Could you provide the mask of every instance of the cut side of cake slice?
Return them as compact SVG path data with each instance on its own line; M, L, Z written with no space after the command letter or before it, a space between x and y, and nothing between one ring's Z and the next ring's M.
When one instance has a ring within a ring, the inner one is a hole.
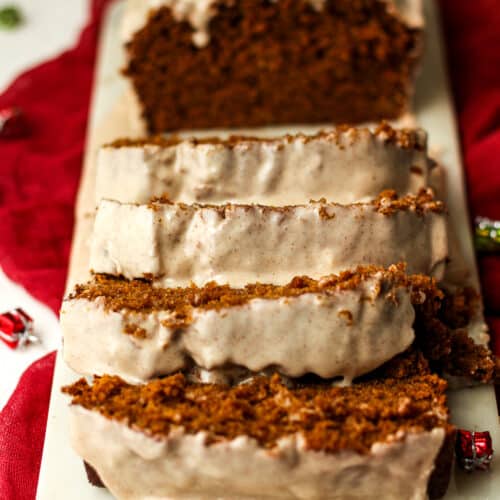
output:
M234 382L260 372L276 371L290 377L300 377L309 373L344 384L379 367L416 343L437 370L472 381L489 382L493 374L493 363L484 339L474 340L467 331L474 310L458 310L454 303L465 304L461 295L448 299L431 278L418 275L406 276L403 266L392 266L387 270L373 267L361 268L316 280L299 276L284 286L256 284L239 289L211 284L204 287L160 288L143 281L129 281L99 275L87 285L78 286L64 303L61 312L61 325L64 337L64 359L70 367L81 374L113 374L134 382L183 370L204 381Z
M423 130L395 129L383 123L377 129L340 127L331 131L308 136L301 134L269 139L246 137L232 137L226 140L214 139L184 139L157 137L141 140L122 139L101 148L97 161L96 204L105 198L127 203L148 203L153 197L167 197L172 201L187 203L258 203L266 205L290 205L307 203L312 199L324 198L345 204L372 200L389 187L400 195L417 194L420 189L427 187L434 164L427 156L427 136Z
M151 133L159 133L170 130L251 127L275 124L334 123L357 123L398 118L409 109L422 45L423 21L421 0L129 0L123 27L127 58L124 72L131 82L142 108L142 114Z
M445 396L446 382L433 375L425 373L402 379L372 380L346 388L312 384L306 386L285 384L278 375L253 378L246 383L233 387L222 385L190 383L180 374L134 386L117 377L97 377L91 386L83 379L62 390L72 397L70 424L72 444L77 453L92 467L113 495L122 499L166 498L210 500L259 499L350 499L421 500L443 496L448 484L453 457L454 428L449 424Z
M427 274L441 279L444 273L448 252L445 208L442 203L434 200L430 191L398 198L393 191L387 191L371 203L343 205L320 201L298 206L278 207L255 205L188 205L159 201L146 205L126 204L105 200L101 202L97 213L91 245L90 267L93 272L135 278L149 278L167 286L187 286L192 283L200 285L213 281L238 287L257 282L270 283L281 285L300 275L316 278L362 265L376 265L384 267L405 261L409 273Z

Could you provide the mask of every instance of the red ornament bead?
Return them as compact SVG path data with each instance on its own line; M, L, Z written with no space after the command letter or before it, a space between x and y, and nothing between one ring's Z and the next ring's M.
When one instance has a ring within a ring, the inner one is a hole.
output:
M20 308L0 314L0 338L6 345L12 349L15 349L29 343L38 341L37 340L33 333L33 320L27 313Z
M24 113L20 108L12 107L0 109L0 139L13 139L22 138L28 135L29 130L27 121Z
M459 464L465 471L470 472L477 470L489 470L493 455L492 440L489 432L478 432L463 430L458 430L457 434L456 451L457 460Z

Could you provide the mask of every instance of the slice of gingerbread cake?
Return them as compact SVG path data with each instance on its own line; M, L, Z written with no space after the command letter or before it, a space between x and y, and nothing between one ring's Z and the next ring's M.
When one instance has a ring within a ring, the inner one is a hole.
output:
M278 376L253 378L238 386L191 383L181 374L133 386L116 377L97 377L91 386L83 379L63 390L71 397L71 440L76 452L94 469L93 480L99 479L118 498L228 499L352 499L421 500L441 497L446 490L453 460L454 430L449 423L445 395L446 383L422 369L422 373L404 378L382 378L343 388L320 384L289 384Z
M146 205L126 204L105 200L101 202L96 218L91 247L90 267L95 273L121 275L127 278L151 278L166 286L187 286L192 282L200 286L210 281L241 287L249 283L261 282L281 285L300 275L317 278L361 265L387 266L401 262L407 263L409 273L419 273L441 278L444 272L448 251L445 207L427 191L399 198L391 191L383 193L373 202L345 205L318 201L304 205L281 207L254 205L188 205L159 200Z
M459 309L463 296L447 297L433 279L420 275L405 275L404 266L392 266L388 269L365 267L316 280L304 277L295 278L285 286L255 284L240 288L210 284L204 287L165 289L140 280L130 281L100 275L88 284L79 286L64 302L61 312L61 325L64 337L64 359L78 373L90 375L114 374L134 382L183 370L199 380L236 383L256 373L274 371L293 378L311 374L347 385L357 378L374 370L412 346L419 348L436 369L447 374L478 382L490 382L493 375L493 364L487 344L488 338L476 338L468 331L474 311Z
M206 372L205 379L213 372L222 373L231 367L257 372L273 368L288 376L297 377L310 373L326 378L343 377L344 383L373 370L409 347L414 341L413 324L415 320L410 281L402 270L395 266L391 269L365 268L326 277L318 281L307 278L296 278L285 286L253 284L241 289L213 284L203 287L164 289L139 280L131 282L98 275L92 283L78 287L64 303L61 313L65 361L76 371L83 374L115 374L132 381L143 380L196 366ZM429 279L430 294L438 292ZM416 300L425 300L426 296L419 293Z
M421 0L128 0L123 29L127 58L124 74L130 79L141 106L149 132L158 133L171 130L250 127L274 124L353 123L398 118L409 109L422 46L423 20Z
M121 139L101 148L98 156L96 187L96 206L103 199L111 199L122 202L147 203L154 197L165 197L173 201L188 203L258 203L268 205L285 205L306 203L313 199L325 198L339 203L350 203L372 200L389 187L400 195L415 194L429 185L429 178L434 169L434 163L427 155L427 135L422 129L395 129L384 123L375 129L342 127L312 135L299 134L267 139L235 136L228 139L191 139L167 138L160 136L138 140Z

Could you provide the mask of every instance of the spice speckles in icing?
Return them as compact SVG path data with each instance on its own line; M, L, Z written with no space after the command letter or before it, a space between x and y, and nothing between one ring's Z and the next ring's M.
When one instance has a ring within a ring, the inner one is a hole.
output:
M371 200L389 186L400 195L415 194L429 184L429 178L434 166L427 154L427 136L423 130L395 130L384 123L374 131L367 129L342 128L313 135L297 135L265 140L253 138L237 137L223 141L216 139L199 140L191 139L182 140L155 138L142 141L119 140L99 151L96 185L96 204L105 198L122 202L147 203L152 198L167 194L170 200L186 203L258 203L268 205L290 205L306 203L312 199L324 198L344 204Z
M344 205L320 202L288 207L274 207L255 205L228 205L218 206L174 204L167 202L156 202L149 205L122 204L106 200L102 201L97 213L91 245L90 267L94 272L133 278L152 277L164 286L187 286L192 282L200 286L211 281L239 287L256 282L284 285L295 276L308 276L316 279L327 274L336 273L362 265L378 265L384 267L406 261L409 273L430 275L442 279L448 252L446 224L447 217L440 204L429 200L422 202L420 196L410 196L397 200L387 193L373 203Z
M269 500L332 500L340 498L368 499L377 490L377 497L386 500L426 500L427 496L427 483L434 466L434 461L443 442L445 432L440 428L426 432L401 436L392 442L374 444L370 454L363 455L350 451L334 454L309 451L299 436L284 438L274 450L263 450L252 440L244 436L209 446L205 442L205 434L185 435L182 431L176 432L164 440L158 440L131 429L124 424L109 420L95 412L72 406L70 410L70 425L72 445L78 454L94 465L111 493L122 500L144 500L170 498L182 500L260 500L264 491Z

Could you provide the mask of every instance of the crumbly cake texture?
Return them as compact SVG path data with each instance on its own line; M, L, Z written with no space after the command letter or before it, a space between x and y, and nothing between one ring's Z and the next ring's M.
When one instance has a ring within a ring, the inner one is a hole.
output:
M361 203L353 203L349 206L372 206L375 211L384 215L392 215L399 211L403 212L408 211L412 211L420 215L427 213L435 213L440 214L448 212L446 206L442 201L435 199L432 189L421 189L416 195L410 194L403 196L399 196L393 189L387 189L380 193L377 198L369 202ZM225 216L226 212L236 208L241 208L249 210L255 208L259 208L266 212L272 212L283 213L290 212L297 208L303 208L307 205L268 206L256 204L237 204L227 203L222 205L208 204L194 204L174 203L166 197L159 197L154 199L149 203L148 207L154 210L160 210L163 205L175 205L184 210L208 209L212 209ZM323 198L319 200L311 200L310 204L323 205L327 208L331 208L345 206L334 202L330 202ZM328 219L334 217L326 210L321 213L323 218Z
M419 432L441 427L451 432L445 395L446 383L434 375L413 376L405 380L389 379L382 381L371 381L346 388L332 387L328 385L307 385L290 388L282 382L279 376L253 378L250 382L232 387L210 384L190 384L181 373L162 379L153 380L143 385L129 385L118 377L96 377L91 386L84 378L62 390L72 397L72 404L100 413L107 418L124 423L130 427L156 437L167 437L175 428L182 427L188 435L207 431L207 445L244 435L253 438L264 448L273 449L280 438L299 433L304 436L308 449L333 453L347 449L367 454L375 442L383 442L400 431Z
M307 277L296 277L284 286L269 284L249 284L243 288L234 288L228 285L219 285L213 281L202 287L194 286L183 288L164 288L153 286L146 280L128 280L106 275L95 275L93 281L83 285L77 285L73 293L69 295L68 300L81 299L92 301L99 299L104 303L106 309L118 312L124 310L145 313L162 310L174 311L175 322L167 326L181 328L192 322L192 312L196 309L217 310L244 305L255 299L275 299L296 297L307 294L329 294L340 291L353 290L361 283L379 273L388 272L382 268L375 266L365 266L336 275L331 275L318 280ZM404 273L404 265L392 266L387 274L395 286L410 286L412 280ZM416 275L415 280L421 281L430 287L433 285L433 279Z
M377 384L383 390L384 384L390 387L392 379L400 382L413 380L418 381L420 377L430 376L429 365L422 354L414 348L396 357L375 371L359 380L360 384ZM435 464L435 468L430 481L428 493L431 499L443 497L447 489L454 455L454 431L448 427L447 435ZM100 404L105 404L106 396L102 391L101 396L97 396L98 391L90 386L83 379L78 382L63 389L64 392L81 401L85 399L85 403L76 402L75 405L90 406L97 411ZM316 377L309 375L300 379L290 380L283 378L281 384L292 390L308 386L315 387L328 387ZM96 470L89 464L85 462L88 480L93 486L105 487ZM121 386L134 387L125 383L117 377L106 377ZM182 377L183 384L190 385ZM439 414L443 417L447 414L446 411ZM338 394L349 389L341 389ZM348 416L344 407L344 417ZM438 377L432 376L435 382ZM439 381L439 385L443 385L443 381ZM224 408L231 409L230 405ZM431 402L430 397L426 402ZM276 375L274 380L278 380ZM100 402L96 402L98 397ZM215 387L224 387L220 385Z
M324 130L310 136L302 133L286 135L274 138L268 138L252 136L232 135L226 139L217 137L199 138L195 137L187 138L182 138L178 136L153 135L142 138L119 138L110 143L104 145L103 148L111 148L118 149L122 148L150 146L168 147L175 146L183 142L187 142L196 146L201 145L222 145L229 149L238 146L247 146L253 143L275 144L279 145L299 141L306 143L324 139L334 143L340 147L345 147L343 139L347 138L351 144L355 144L363 135L369 134L377 138L387 145L393 144L403 149L414 149L424 152L427 148L426 134L421 130L409 128L394 128L387 121L382 121L374 130L364 127L352 127L348 125L339 125L330 130Z
M330 294L356 289L362 282L374 277L378 273L383 273L395 288L404 287L411 289L411 300L416 313L414 326L416 338L415 343L427 357L435 370L450 375L464 377L477 382L488 383L493 379L495 365L491 351L486 345L477 344L469 335L467 329L480 305L480 296L471 289L464 289L451 293L440 290L433 279L422 275L406 275L403 265L392 266L387 270L374 266L359 267L355 270L325 277L318 281L307 277L297 277L285 286L253 284L238 288L211 283L203 287L192 286L185 288L164 288L153 286L145 280L126 280L110 276L96 275L93 281L85 285L78 285L67 300L83 299L91 302L98 301L107 310L132 315L130 326L124 333L133 336L139 341L147 336L145 330L136 324L138 314L146 314L156 311L167 311L172 313L168 320L164 320L164 326L174 329L183 329L192 322L194 311L207 310L220 310L244 305L255 299L265 299L272 300L296 297L307 294Z
M401 484L400 474L409 475L401 485L382 490L391 498L428 498L441 498L446 491L450 478L454 449L454 428L449 424L444 391L447 383L428 372L427 364L420 354L415 351L390 362L373 377L368 377L361 384L347 388L333 388L314 379L304 379L294 384L279 377L255 377L246 383L232 388L222 385L190 383L180 374L141 385L129 385L117 377L97 377L91 387L84 379L62 390L72 397L72 413L75 443L84 460L91 460L95 467L85 464L90 482L97 486L105 486L99 476L101 471L117 492L123 489L117 475L124 467L131 473L147 470L156 477L162 476L170 463L186 468L186 475L194 474L210 491L189 486L175 478L155 482L155 494L160 496L174 492L183 498L232 498L243 492L250 498L258 498L257 490L248 491L238 478L222 472L215 474L229 490L215 492L213 482L206 482L216 464L217 449L222 450L221 460L240 460L252 482L259 474L259 464L272 468L279 477L265 477L270 498L298 498L293 494L284 492L279 485L287 478L296 482L300 498L308 498L304 491L322 498L329 498L332 480L346 496L353 488L342 479L355 461L363 472L380 475L377 464L382 459L384 476ZM318 468L331 479L323 484L308 481L299 470L307 462L313 474ZM108 441L115 451L103 462L102 451L107 445L92 435L98 431L111 433ZM202 453L205 461L191 463L190 453ZM298 435L301 445L283 444ZM373 478L361 487L361 491L369 491ZM413 483L412 472L421 484Z
M421 52L422 30L420 25L410 26L394 7L394 3L381 0L337 0L317 3L306 0L219 0L210 4L205 12L197 12L195 8L165 2L144 17L144 7L139 7L139 28L127 43L128 62L123 72L131 81L142 105L142 111L150 132L159 133L167 130L246 127L285 123L356 123L396 118L408 109L413 90L413 80ZM201 30L192 24L207 24Z
M476 343L468 331L472 323L478 314L482 315L481 297L473 288L465 287L452 292L443 290L431 300L415 305L416 311L416 318L415 327L417 334L419 348L424 352L433 369L441 373L457 377L465 377L472 381L483 383L490 383L496 378L496 359L488 345L483 343Z

